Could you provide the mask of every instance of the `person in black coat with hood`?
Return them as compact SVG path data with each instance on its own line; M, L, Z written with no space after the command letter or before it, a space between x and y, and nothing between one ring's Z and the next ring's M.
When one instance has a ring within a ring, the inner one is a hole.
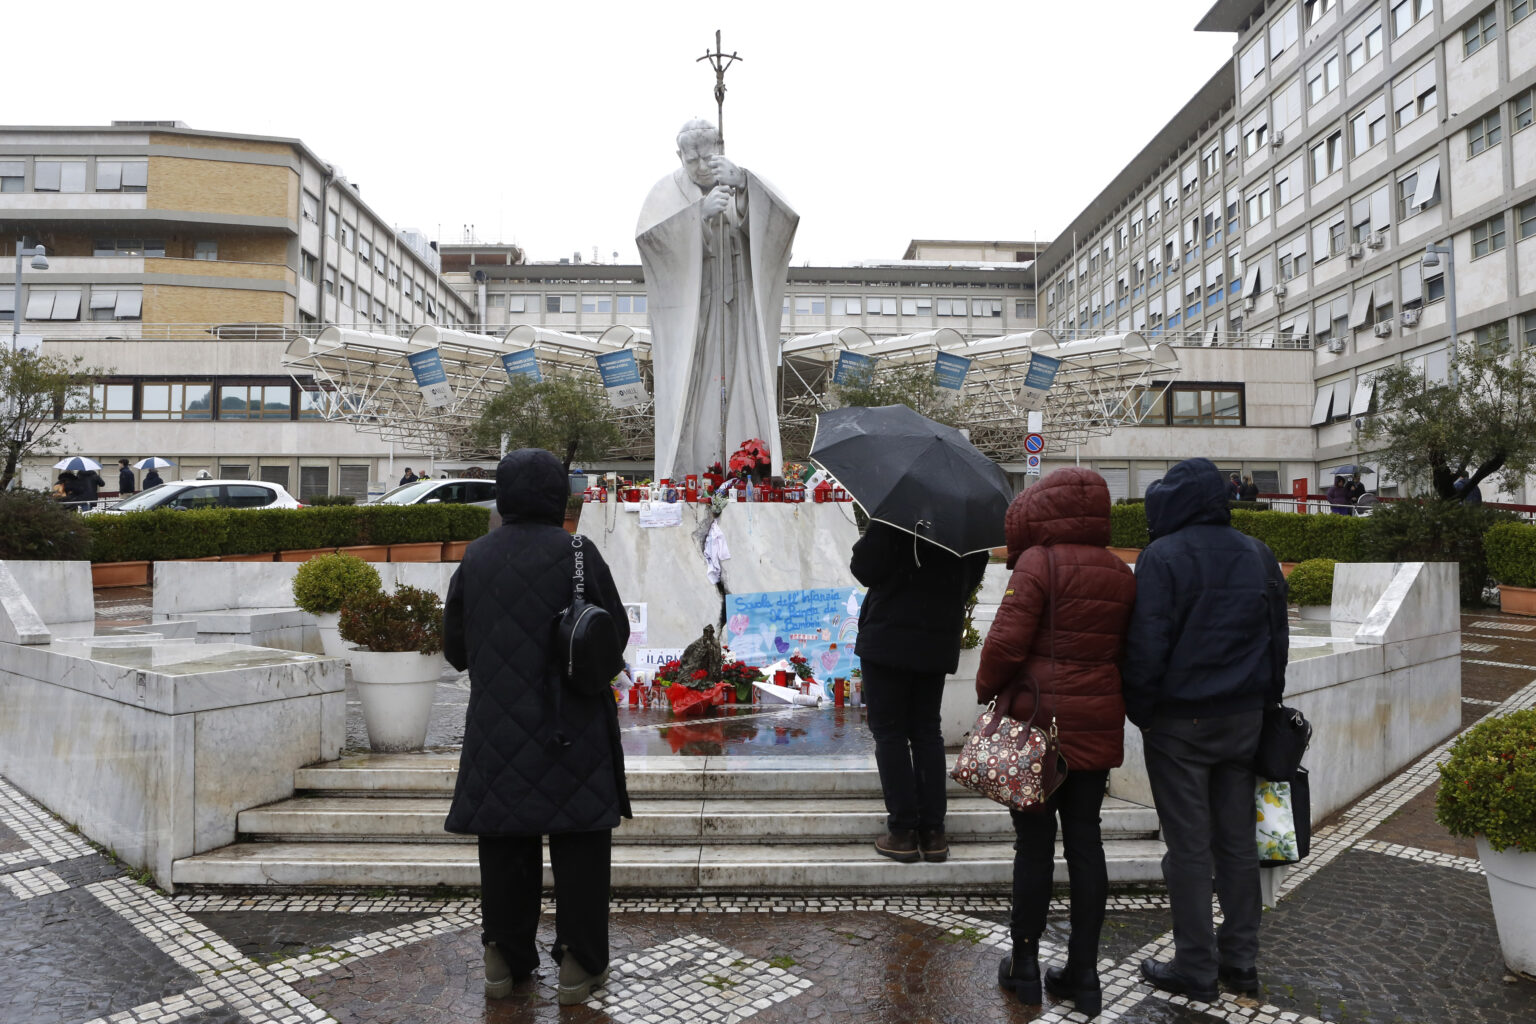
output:
M1136 561L1136 595L1121 669L1127 717L1142 730L1146 769L1167 848L1162 864L1173 921L1173 961L1143 960L1140 973L1157 988L1214 1003L1219 985L1255 997L1259 989L1256 965L1261 909L1259 869L1254 849L1254 764L1265 706L1281 702L1288 656L1287 586L1271 549L1231 527L1225 485L1214 463L1199 458L1182 461L1147 489L1146 512L1151 541ZM1213 879L1225 920L1217 930L1212 921Z
M899 862L944 861L949 853L944 830L947 776L940 712L946 674L956 671L964 624L964 604L985 573L988 556L984 551L963 557L876 520L853 547L850 568L855 578L869 589L860 610L855 652L861 660L867 721L875 742L876 761L887 811L888 833L876 841L876 852Z
M570 484L562 463L549 451L523 448L504 457L496 470L497 506L503 525L470 544L450 583L444 612L445 656L455 668L469 671L471 687L459 771L445 831L478 836L487 996L499 998L536 971L542 876L541 836L548 835L556 898L556 941L551 953L560 967L559 1003L579 1003L606 980L609 966L608 909L612 830L630 813L615 703L609 691L588 697L564 686L552 643L555 620L573 597L574 546L582 545L586 600L608 611L625 643L629 622L607 565L594 546L562 528Z

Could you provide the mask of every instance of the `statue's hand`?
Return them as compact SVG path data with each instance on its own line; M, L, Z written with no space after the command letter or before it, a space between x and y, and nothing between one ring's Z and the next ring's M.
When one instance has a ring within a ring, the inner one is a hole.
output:
M702 211L705 219L714 219L718 217L729 207L733 200L732 192L727 186L717 184L702 200Z
M715 176L716 183L734 188L743 188L747 185L745 173L729 159L722 155L716 155L709 158L709 165Z

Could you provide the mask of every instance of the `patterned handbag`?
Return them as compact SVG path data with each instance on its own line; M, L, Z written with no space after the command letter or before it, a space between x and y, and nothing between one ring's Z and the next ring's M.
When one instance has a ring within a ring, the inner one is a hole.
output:
M997 710L995 698L981 713L967 736L950 775L957 782L1015 811L1044 811L1047 801L1066 778L1068 769L1059 747L1056 722L1053 715L1048 731L1035 727L1034 721L1040 710L1041 697L1038 682L1031 677L1035 697L1034 710L1028 722L1020 722ZM1052 663L1054 668L1054 592L1049 597ZM1054 561L1047 547L1049 573L1053 592Z

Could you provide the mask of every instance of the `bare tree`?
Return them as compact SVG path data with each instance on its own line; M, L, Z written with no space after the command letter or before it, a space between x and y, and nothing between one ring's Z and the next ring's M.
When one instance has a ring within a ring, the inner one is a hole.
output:
M9 487L23 458L56 453L70 426L92 410L94 400L90 385L93 380L111 374L109 370L84 366L82 357L64 358L31 351L6 349L0 351L0 442L4 446L4 465L0 475L0 490Z

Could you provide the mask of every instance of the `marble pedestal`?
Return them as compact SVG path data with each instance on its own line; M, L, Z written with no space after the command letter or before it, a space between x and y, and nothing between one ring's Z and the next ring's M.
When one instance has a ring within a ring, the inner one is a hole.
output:
M598 549L609 567L623 601L647 604L647 633L644 644L631 643L630 655L640 648L681 649L699 636L705 624L720 625L723 602L721 593L708 579L703 547L711 522L716 521L708 505L680 504L681 525L650 528L640 526L640 515L613 502L584 504L577 530ZM848 567L852 547L859 536L851 503L740 503L729 504L717 519L732 557L722 562L722 581L728 594L857 586Z

